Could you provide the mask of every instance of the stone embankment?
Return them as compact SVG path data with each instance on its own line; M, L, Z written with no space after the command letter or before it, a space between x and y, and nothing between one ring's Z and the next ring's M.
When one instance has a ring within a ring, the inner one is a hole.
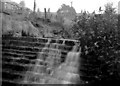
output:
M44 38L23 37L13 37L3 36L2 39L2 80L2 84L5 86L9 83L11 86L16 85L18 86L19 83L19 85L36 84L76 84L79 82L80 82L79 72L79 68L80 64L79 65L80 55L79 45L80 43L76 40L62 39Z

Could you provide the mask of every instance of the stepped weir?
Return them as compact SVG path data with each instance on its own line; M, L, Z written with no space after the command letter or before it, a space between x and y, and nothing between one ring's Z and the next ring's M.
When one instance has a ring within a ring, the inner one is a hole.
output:
M40 84L76 84L80 82L79 68L80 64L79 65L80 59L80 42L76 40L64 39L43 38L23 37L11 37L3 36L2 39L2 81L2 86L8 86L8 84L12 86L32 86Z

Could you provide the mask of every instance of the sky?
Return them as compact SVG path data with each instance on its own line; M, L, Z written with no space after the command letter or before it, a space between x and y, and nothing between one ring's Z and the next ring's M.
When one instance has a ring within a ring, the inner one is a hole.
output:
M74 7L77 13L79 13L82 11L80 10L85 10L91 12L93 12L95 9L96 13L98 11L100 6L103 8L101 9L104 9L104 5L109 2L113 2L113 6L117 8L118 7L118 3L120 0L36 0L36 8L37 8L41 9L39 10L43 12L45 7L46 8L48 9L49 7L51 12L55 12L60 8L62 4L70 5L71 7L71 2L73 2L72 6ZM21 1L25 1L25 3L26 7L27 7L33 10L34 2L34 0L11 0L18 3Z

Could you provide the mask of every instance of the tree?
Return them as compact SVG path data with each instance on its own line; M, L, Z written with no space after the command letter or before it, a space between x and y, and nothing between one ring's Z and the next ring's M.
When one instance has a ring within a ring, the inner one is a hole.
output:
M19 5L23 7L25 7L25 2L24 1L20 1Z
M110 14L115 14L116 12L114 6L113 8L113 3L107 3L105 6L105 13Z
M74 8L69 6L70 5L66 5L64 4L60 6L62 7L58 9L57 14L63 17L73 20L75 18L76 14L76 12Z
M74 20L76 16L76 12L74 8L69 6L69 5L62 4L61 7L62 8L59 8L57 12L58 20L62 23L64 23L66 21L70 21Z
M106 82L112 83L112 82L114 83L118 81L119 83L120 78L118 70L117 66L119 66L119 58L120 52L118 52L118 47L120 47L120 34L118 34L119 28L117 28L118 22L117 14L115 14L115 9L111 3L109 3L105 5L105 9L103 14L93 14L89 15L87 12L81 13L81 14L76 21L76 23L73 27L73 30L70 32L73 33L73 38L80 40L81 44L81 70L80 68L81 76L81 80L90 82L97 82L103 85L98 85L100 86L104 86L103 84ZM99 86L97 85L96 85L94 86ZM91 86L93 86L92 84ZM86 34L83 34L84 33Z

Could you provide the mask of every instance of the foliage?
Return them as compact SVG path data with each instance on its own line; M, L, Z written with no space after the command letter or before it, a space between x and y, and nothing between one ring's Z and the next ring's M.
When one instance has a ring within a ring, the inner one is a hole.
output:
M24 1L20 1L20 3L19 4L23 7L25 7L25 2Z
M119 81L120 79L120 72L117 71L119 70L118 66L120 66L120 38L119 29L117 26L118 22L117 17L118 16L115 12L115 10L116 9L112 8L112 4L108 4L105 6L105 10L103 14L98 14L92 13L92 14L85 12L81 13L81 17L80 15L76 20L75 19L76 23L72 28L70 32L73 39L77 39L80 40L81 44L81 48L82 52L81 57L81 69L80 67L81 74L81 78L85 81L93 82L97 81L101 83L103 82L112 81ZM103 86L103 84L101 85Z
M72 20L75 18L76 14L76 12L74 8L69 6L70 5L66 5L65 4L61 5L61 9L60 7L57 12L57 17L58 15L59 19L63 19L61 21L61 23L64 22L64 18L66 18Z
M113 14L116 13L115 8L113 8L113 3L107 3L105 6L105 13L109 14Z

